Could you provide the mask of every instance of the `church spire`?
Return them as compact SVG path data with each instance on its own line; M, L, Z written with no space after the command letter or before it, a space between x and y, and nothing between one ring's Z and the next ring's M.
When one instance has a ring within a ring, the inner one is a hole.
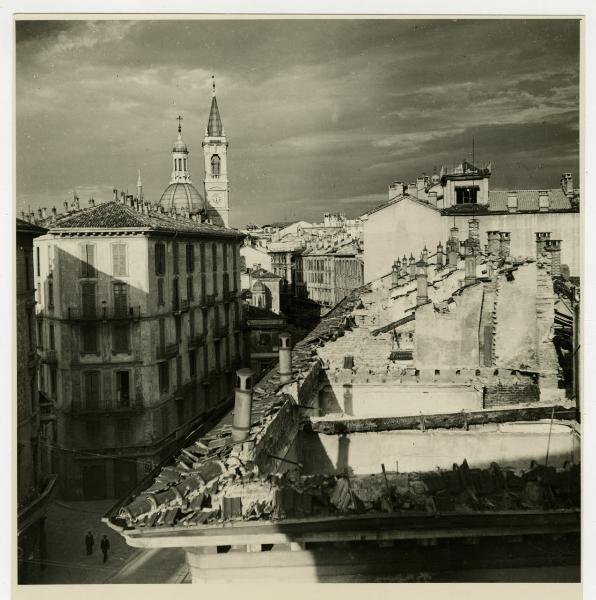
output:
M221 118L219 112L216 98L215 93L215 80L212 74L212 100L207 129L207 135L213 137L221 137L223 134L223 128Z
M188 162L188 149L182 137L182 129L181 125L182 117L178 115L178 137L172 150L173 169L170 183L191 183Z

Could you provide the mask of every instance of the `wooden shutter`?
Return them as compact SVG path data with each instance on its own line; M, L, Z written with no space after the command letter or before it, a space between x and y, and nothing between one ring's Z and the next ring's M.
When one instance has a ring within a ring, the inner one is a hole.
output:
M84 373L85 407L91 409L99 407L99 371L88 371Z
M126 252L127 248L126 244L119 243L119 244L112 244L113 270L113 276L127 276L127 269Z
M84 277L95 277L95 244L84 244L82 248L82 270L81 275Z
M127 287L125 283L120 282L113 284L114 304L114 311L117 316L125 316L128 310Z
M91 317L95 316L96 308L95 283L90 282L81 283L82 296L82 300L83 314L86 316Z

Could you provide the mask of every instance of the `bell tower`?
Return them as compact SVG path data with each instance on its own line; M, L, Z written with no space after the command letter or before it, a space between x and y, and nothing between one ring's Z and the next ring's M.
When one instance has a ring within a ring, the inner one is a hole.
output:
M209 118L203 143L202 143L205 161L205 172L204 185L208 218L216 225L229 227L229 206L228 202L229 186L227 171L227 149L228 145L218 108L215 92L215 81L212 75L212 85L213 93Z

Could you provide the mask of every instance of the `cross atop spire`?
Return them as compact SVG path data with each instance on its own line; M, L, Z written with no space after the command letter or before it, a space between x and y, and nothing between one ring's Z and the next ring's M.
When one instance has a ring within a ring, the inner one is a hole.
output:
M212 95L215 96L215 78L213 74L212 77Z
M179 123L178 128L178 132L181 133L181 122L183 119L184 118L179 115L177 118L177 119Z

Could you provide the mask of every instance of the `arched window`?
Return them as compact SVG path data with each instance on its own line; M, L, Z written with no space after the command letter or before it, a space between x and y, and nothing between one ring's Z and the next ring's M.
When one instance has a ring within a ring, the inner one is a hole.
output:
M219 155L216 154L212 156L211 161L211 173L213 177L219 177L220 175L220 167L221 161Z

